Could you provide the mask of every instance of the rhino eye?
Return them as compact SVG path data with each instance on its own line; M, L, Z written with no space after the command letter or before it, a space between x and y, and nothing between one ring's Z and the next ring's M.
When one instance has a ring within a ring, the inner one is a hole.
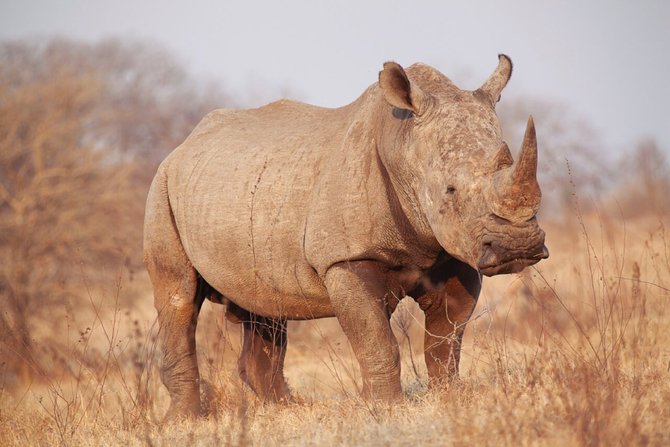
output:
M450 185L449 187L448 185L446 192L449 194L454 194L456 192L456 188L455 187Z

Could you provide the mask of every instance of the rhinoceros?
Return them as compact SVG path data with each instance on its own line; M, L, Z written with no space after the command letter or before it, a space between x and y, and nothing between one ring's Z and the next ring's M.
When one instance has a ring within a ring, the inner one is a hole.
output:
M160 329L161 377L172 399L167 417L195 416L201 411L195 337L198 313L205 298L226 305L228 317L243 324L243 347L237 364L241 378L263 399L278 401L291 398L282 370L287 346L287 321L336 316L362 369L363 397L391 401L401 398L399 349L389 319L400 299L411 296L425 313L425 360L431 385L457 376L463 330L476 304L483 276L517 272L549 256L536 217L542 195L536 178L537 148L534 121L530 117L516 163L502 135L495 107L512 73L511 59L500 54L497 68L481 87L473 91L463 91L437 70L421 63L405 69L395 62L385 62L378 80L348 106L331 110L284 99L253 110L217 110L207 114L183 143L161 162L147 198L144 232L144 258L152 282Z

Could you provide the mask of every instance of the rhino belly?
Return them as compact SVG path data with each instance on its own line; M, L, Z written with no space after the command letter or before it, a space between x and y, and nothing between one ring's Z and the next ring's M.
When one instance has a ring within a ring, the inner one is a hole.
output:
M204 163L170 194L176 222L184 248L194 267L206 281L228 299L245 309L265 316L295 319L306 319L332 316L333 312L324 286L316 272L305 259L303 245L308 199L312 186L308 179L303 179L293 166L263 158L263 163L253 163L253 156L246 170L229 168L236 164L228 163L217 167L215 162Z
M215 243L204 244L196 242L191 244L187 253L194 267L205 280L226 298L244 309L268 317L294 319L307 319L329 317L334 315L325 287L315 271L304 260L285 245L270 246L262 243L254 247L250 239L242 233L230 229L221 233L227 237L219 237Z

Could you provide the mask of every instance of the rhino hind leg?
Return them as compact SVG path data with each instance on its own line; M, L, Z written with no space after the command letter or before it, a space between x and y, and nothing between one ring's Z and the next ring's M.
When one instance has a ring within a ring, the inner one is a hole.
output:
M158 315L159 330L157 341L159 353L159 365L161 380L169 391L171 402L165 420L194 417L201 414L200 393L200 381L196 355L195 333L198 315L204 299L204 282L199 279L181 244L166 195L166 187L160 183L164 180L160 172L150 190L147 208L145 229L144 250L145 263L154 289L154 302Z
M155 305L158 313L159 331L157 340L160 358L160 376L171 397L171 403L165 420L197 416L201 414L199 376L196 353L195 335L198 315L203 299L197 292L197 276L194 269L185 268L180 275L172 274L160 268L149 268L150 274L154 287Z
M233 318L243 324L243 346L238 362L238 371L242 380L263 400L273 402L288 401L291 397L289 388L285 380L283 369L287 346L287 321L283 319L273 319L265 317L246 311L233 303L228 303L229 319Z
M163 295L162 301L168 301L158 308L159 333L158 340L161 355L160 368L160 375L162 381L168 390L171 398L171 404L166 416L166 420L170 420L200 416L202 412L200 397L200 377L197 363L196 350L196 328L198 315L203 301L202 295L198 293L198 283L194 269L183 276L170 294Z

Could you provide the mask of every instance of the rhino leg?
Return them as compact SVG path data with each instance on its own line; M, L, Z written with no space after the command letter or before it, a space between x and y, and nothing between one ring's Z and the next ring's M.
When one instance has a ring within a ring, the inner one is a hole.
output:
M433 386L451 381L458 376L461 344L465 326L474 310L481 287L481 279L477 271L463 263L454 259L438 264L428 275L431 285L425 293L416 299L425 314L425 333L424 340L425 360L428 372L430 385Z
M160 184L155 180L149 194L147 210L147 223L145 227L144 252L145 262L154 290L154 303L158 313L159 332L157 341L160 358L160 376L171 397L171 403L165 419L169 420L200 415L199 371L196 358L195 335L198 314L204 298L200 285L205 283L198 279L198 275L185 254L173 222L169 205L161 194Z
M241 378L261 399L273 402L290 400L290 391L285 379L283 372L284 361L287 347L287 323L285 319L273 319L260 316L247 311L231 302L228 306L228 313L243 324L243 346L238 362L238 370Z
M200 379L197 362L195 336L198 315L203 301L202 297L198 297L196 275L194 269L184 275L182 279L173 279L173 287L163 292L155 292L155 299L158 312L159 329L158 342L161 356L160 371L161 379L168 390L171 398L171 404L166 416L166 420L173 420L178 418L199 416L201 412L200 397Z
M383 265L372 261L358 261L337 264L329 269L326 275L325 282L335 314L352 347L361 369L363 381L362 393L364 397L389 401L400 399L402 395L400 379L400 357L397 341L391 329L386 299L388 293Z

